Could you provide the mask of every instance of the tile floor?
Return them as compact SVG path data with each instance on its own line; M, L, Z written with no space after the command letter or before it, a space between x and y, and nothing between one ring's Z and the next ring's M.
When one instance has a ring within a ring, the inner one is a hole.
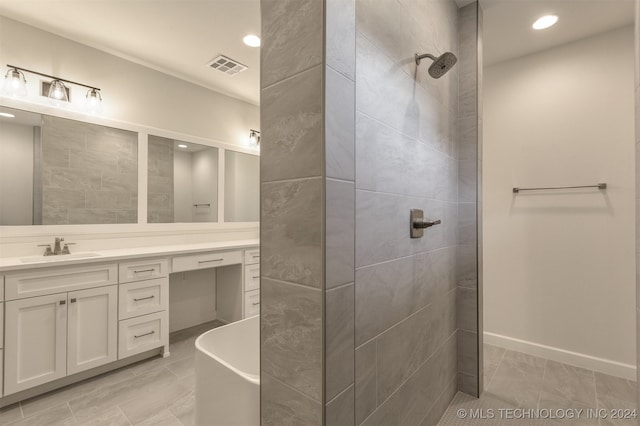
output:
M636 409L636 391L634 382L485 344L485 392L479 400L459 392L439 422L440 426L512 425L519 426L542 425L573 425L598 426L637 425L636 420L586 418L588 408L603 409L610 415L612 409ZM171 334L170 339L171 356L167 358L156 357L23 402L0 410L0 422L1 426L18 425L114 425L142 425L193 426L195 381L193 368L195 339L205 331L220 326L220 322L215 321ZM560 420L543 420L506 418L520 415L515 408L584 409L580 418ZM489 417L489 409L493 409L494 418L476 419L462 419L456 415L461 408L469 416L470 410L484 409L485 417ZM500 419L501 408L505 418Z
M203 332L224 324L214 321L170 334L170 348L171 356L167 358L158 357L143 361L61 389L0 409L0 425L39 425L46 426L63 425L67 426L74 425L151 425L182 426L193 425L195 376L194 375L194 341Z
M587 426L634 425L638 424L636 419L611 419L612 411L627 414L624 410L636 410L636 381L627 380L489 345L485 345L484 357L485 361L485 392L479 400L462 393L458 393L443 416L438 425L444 426L509 425L521 426L538 425L583 425ZM535 415L534 411L518 411L519 408L530 409L539 409L542 416L556 414L556 419L522 419L526 412ZM458 414L460 409L468 417L462 419ZM468 419L472 412L476 414L476 419ZM567 418L563 419L557 418L567 412ZM597 413L606 413L608 418L603 418ZM488 409L493 409L493 419ZM555 411L559 409L572 411ZM477 418L483 414L485 418ZM543 409L551 410L546 413Z

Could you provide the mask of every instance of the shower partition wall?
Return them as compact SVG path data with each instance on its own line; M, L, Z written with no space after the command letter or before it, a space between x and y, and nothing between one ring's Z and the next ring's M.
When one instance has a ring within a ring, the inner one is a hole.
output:
M261 416L262 424L349 425L358 424L435 424L459 387L476 394L478 388L477 303L477 176L477 166L464 168L477 158L477 110L465 110L466 126L462 126L459 103L477 100L477 53L462 59L463 51L473 51L477 43L477 2L460 9L451 0L262 0L261 216ZM451 51L461 61L437 80L415 66L415 53ZM409 211L422 208L427 220L442 220L442 224L426 229L423 239L410 239ZM464 138L466 153L472 157L460 157Z

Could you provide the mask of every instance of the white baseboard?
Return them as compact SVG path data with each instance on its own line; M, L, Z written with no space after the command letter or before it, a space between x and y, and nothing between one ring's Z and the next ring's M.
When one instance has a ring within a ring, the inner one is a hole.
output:
M484 343L485 343L524 353L575 366L634 381L636 380L636 366L615 361L544 345L484 331Z

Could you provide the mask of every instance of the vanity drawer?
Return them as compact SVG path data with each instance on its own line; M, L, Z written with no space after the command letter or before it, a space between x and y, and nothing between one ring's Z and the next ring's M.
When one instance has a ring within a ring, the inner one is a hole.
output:
M245 293L245 301L244 318L246 318L260 314L260 290L253 290Z
M252 249L250 250L245 250L245 264L259 264L260 262L260 250L258 249Z
M119 264L119 283L125 283L153 279L168 276L168 259L160 259L146 260L122 263Z
M166 311L124 320L119 322L119 348L118 346L119 359L121 359L156 348L163 346L168 343L168 319Z
M168 286L168 277L132 283L121 284L119 287L119 319L121 320L148 314L157 312L167 310L169 293Z
M233 252L218 252L174 257L172 261L172 272L176 272L210 268L215 267L242 263L242 251L235 251Z
M58 293L104 286L117 283L117 264L97 264L86 266L73 266L35 269L5 274L5 300L12 300Z
M260 264L256 264L252 265L245 265L244 287L244 291L248 291L255 290L260 288Z

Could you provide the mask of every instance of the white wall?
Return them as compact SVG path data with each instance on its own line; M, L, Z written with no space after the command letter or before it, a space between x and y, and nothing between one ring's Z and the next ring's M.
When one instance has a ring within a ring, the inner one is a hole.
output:
M214 149L206 149L192 154L192 190L193 204L210 204L210 206L201 206L193 210L193 222L216 222L218 213L218 202L217 198L218 188L218 150Z
M259 157L252 155L230 151L225 151L225 221L246 222L259 220L260 182L260 178Z
M7 225L30 225L33 221L33 175L34 153L34 127L0 122L0 224Z
M484 123L484 325L487 342L508 345L622 376L635 377L635 302L634 105L634 50L633 27L625 28L485 68ZM606 191L592 190L512 194L512 187L525 187L593 184L605 181L609 186Z
M218 93L117 57L79 43L0 16L0 63L15 65L102 88L104 117L222 141L245 146L250 128L259 128L259 107ZM71 97L82 109L86 90L72 85ZM39 77L27 73L29 94L38 94Z
M186 222L187 223L192 222L192 206L193 202L192 193L192 155L188 152L174 150L174 165L173 169L174 173L174 218L175 222L180 223Z

